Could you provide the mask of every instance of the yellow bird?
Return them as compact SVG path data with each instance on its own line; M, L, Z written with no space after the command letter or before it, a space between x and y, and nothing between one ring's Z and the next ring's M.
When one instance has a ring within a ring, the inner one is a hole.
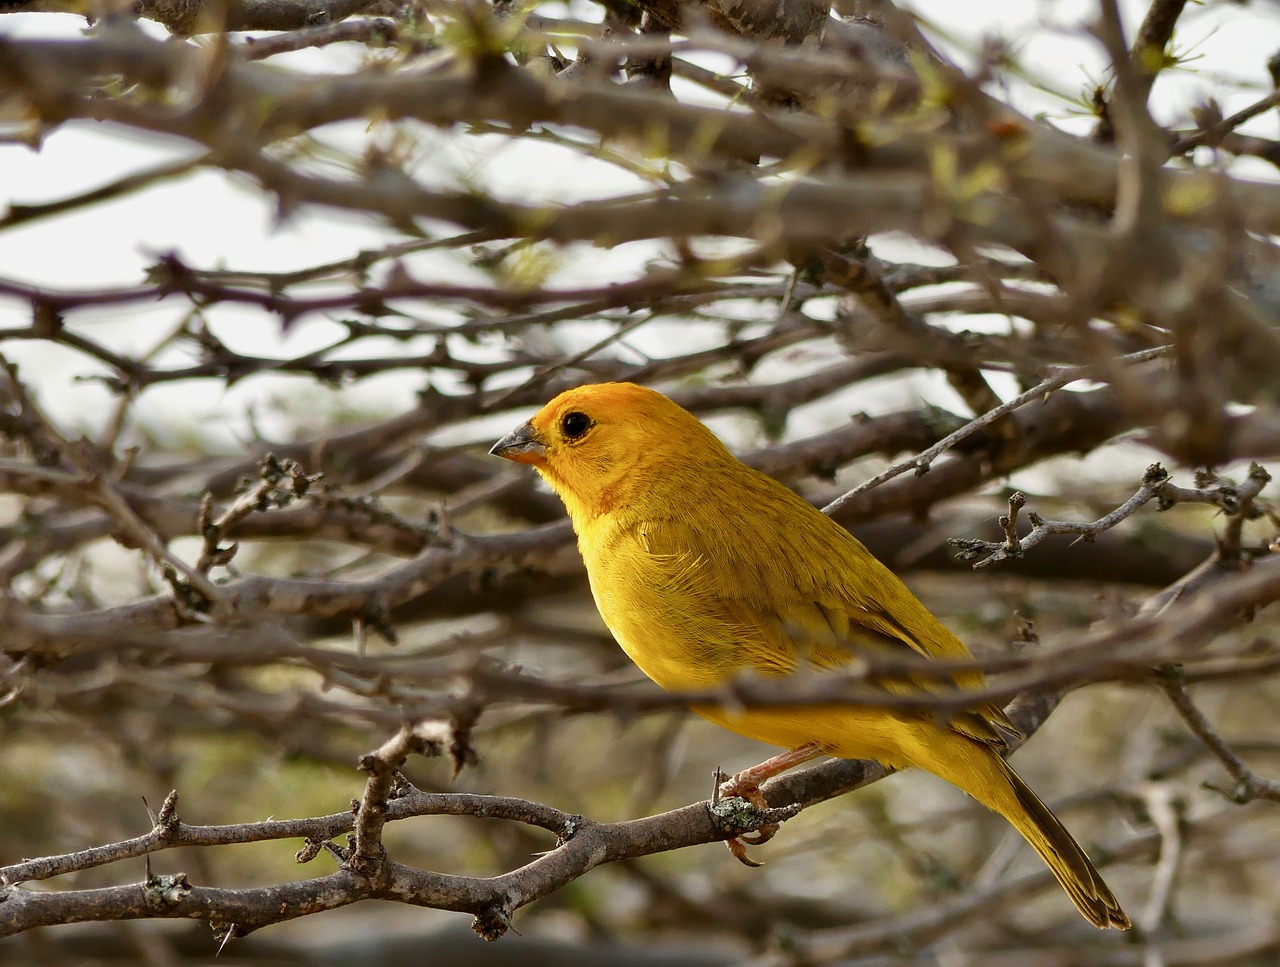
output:
M970 650L855 538L785 486L739 462L703 423L663 395L639 385L612 382L565 391L491 449L494 455L533 466L561 498L572 520L598 611L619 644L648 677L667 691L711 689L742 673L781 677L801 669L832 670L848 664L859 652L950 660L971 659ZM694 707L698 714L734 732L792 751L734 777L733 794L742 794L770 775L818 755L875 759L892 768L920 767L950 782L1008 820L1044 860L1085 918L1098 927L1129 928L1130 921L1078 843L1000 755L1016 731L999 707L985 703L942 722L935 714L876 707L803 706L768 708ZM984 677L975 671L954 675L955 688L982 689ZM878 687L917 694L929 685L900 678Z

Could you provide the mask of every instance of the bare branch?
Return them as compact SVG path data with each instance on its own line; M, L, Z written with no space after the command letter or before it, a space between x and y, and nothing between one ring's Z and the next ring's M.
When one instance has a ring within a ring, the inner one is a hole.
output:
M1258 799L1268 799L1280 803L1280 781L1263 779L1253 772L1234 751L1228 742L1221 737L1203 714L1193 703L1184 683L1182 669L1175 667L1163 669L1160 683L1170 702L1188 727L1222 763L1235 781L1235 785L1229 789L1214 788L1231 801L1242 804Z
M986 552L988 556L973 565L979 567L1019 558L1052 534L1072 534L1087 542L1132 516L1152 499L1158 500L1160 510L1165 510L1180 502L1199 502L1215 505L1231 516L1232 545L1239 551L1239 522L1262 513L1253 511L1253 499L1272 478L1264 468L1255 463L1251 466L1246 482L1239 486L1227 483L1215 488L1184 488L1173 485L1167 472L1158 463L1149 466L1138 489L1129 499L1109 513L1092 522L1047 520L1034 513L1027 514L1033 530L1019 538L1016 527L1018 511L1025 505L1025 497L1019 492L1009 498L1010 514L999 519L1005 531L1005 540L999 543L967 538L948 538L948 544L961 549L958 555L963 560L973 560Z

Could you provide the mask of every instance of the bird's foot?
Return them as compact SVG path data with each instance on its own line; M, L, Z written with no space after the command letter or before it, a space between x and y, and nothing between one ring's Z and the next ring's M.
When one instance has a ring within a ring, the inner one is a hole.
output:
M785 807L783 811L771 810L760 789L760 784L786 770L825 754L818 743L810 743L780 754L736 774L725 782L719 769L715 772L715 787L712 798L713 809L722 799L737 798L745 800L755 812L770 814L786 819L800 810L799 806ZM770 819L749 832L740 834L726 841L726 845L735 858L746 865L756 867L764 865L747 857L746 847L760 845L769 841L779 831L779 822ZM738 823L738 829L745 824Z
M721 781L721 772L716 771L716 788L713 794L713 805L730 798L744 799L757 812L769 811L769 806L759 787L758 781L740 772L726 781ZM774 837L780 829L780 823L770 821L763 824L757 828L726 840L725 845L737 860L747 866L757 868L765 864L751 858L747 853L747 847L762 845Z

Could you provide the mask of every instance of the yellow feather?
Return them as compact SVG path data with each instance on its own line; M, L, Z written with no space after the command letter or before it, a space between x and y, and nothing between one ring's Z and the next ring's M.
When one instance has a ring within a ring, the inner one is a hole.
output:
M971 658L968 648L856 539L782 484L742 464L696 418L659 393L631 384L601 384L568 391L548 403L520 433L517 459L531 463L561 497L572 519L599 612L621 646L646 675L667 690L707 689L743 673L771 676L837 669L863 654L953 660ZM1085 917L1098 926L1129 927L1129 921L1095 869L1067 831L1004 761L1000 753L1013 729L998 706L979 704L943 723L934 715L871 707L694 708L699 714L724 727L769 744L792 749L814 743L833 756L877 759L892 768L921 767L945 779L1008 819L1045 860ZM869 679L873 684L897 691L982 688L982 674L970 671L947 680Z

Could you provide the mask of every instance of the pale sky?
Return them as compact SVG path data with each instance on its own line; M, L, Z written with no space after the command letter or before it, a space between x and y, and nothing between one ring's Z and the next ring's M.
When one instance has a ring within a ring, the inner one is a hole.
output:
M0 276L65 289L136 284L155 255L174 251L195 266L283 270L344 258L397 237L375 222L313 208L277 222L270 201L246 180L205 171L110 202L0 233ZM923 0L908 5L944 33L938 42L963 61L989 32L1007 39L1033 78L1063 95L1057 98L1022 85L1011 92L1016 107L1033 113L1042 112L1074 129L1087 130L1088 118L1072 118L1072 99L1103 75L1101 50L1079 28L1095 5L1085 0L987 0L964 4L948 0ZM1265 60L1280 47L1280 13L1270 8L1242 10L1229 2L1189 6L1180 23L1179 48L1195 54L1194 70L1162 73L1151 100L1160 120L1187 125L1192 104L1217 96L1227 114L1267 93ZM426 135L422 175L433 180L469 179L513 197L566 201L641 187L642 183L619 169L548 145L515 144L430 131ZM52 132L38 152L16 145L0 145L0 204L58 199L192 152L186 144L147 139L103 125L77 121ZM246 410L252 406L263 429L283 432L314 406L334 406L334 395L305 381L253 379L227 390L212 381L164 385L144 393L137 412L156 427L173 425L231 447L244 431ZM112 395L95 384L74 380L95 370L83 356L54 347L4 341L0 350L19 362L38 388L43 404L61 419L94 424L109 411ZM78 312L69 321L123 352L151 347L180 320L186 306L175 298L163 304ZM209 313L212 326L231 347L267 354L294 354L334 338L338 326L308 323L282 341L274 320L248 308L218 307ZM659 251L661 246L636 244L564 260L553 281L561 285L623 276ZM409 406L423 379L417 374L396 374L360 382L340 394L344 407L377 410ZM82 18L43 14L0 15L0 36L73 36L85 26ZM350 69L357 60L342 46L272 61L314 71ZM414 261L415 274L459 280L473 271L457 258L434 255ZM26 306L0 296L0 329L27 324ZM1280 120L1274 112L1245 128L1267 136L1280 134ZM903 392L938 394L937 403L953 405L943 384L926 382ZM346 131L326 129L325 138L357 144L364 126L351 124ZM1244 162L1240 173L1274 181L1277 172L1263 163ZM1123 2L1132 30L1147 3ZM669 342L672 329L659 327L636 341ZM577 2L573 15L598 19L598 7ZM880 411L908 403L901 397L878 401ZM592 341L601 334L586 326L580 338ZM763 375L783 379L786 363Z

